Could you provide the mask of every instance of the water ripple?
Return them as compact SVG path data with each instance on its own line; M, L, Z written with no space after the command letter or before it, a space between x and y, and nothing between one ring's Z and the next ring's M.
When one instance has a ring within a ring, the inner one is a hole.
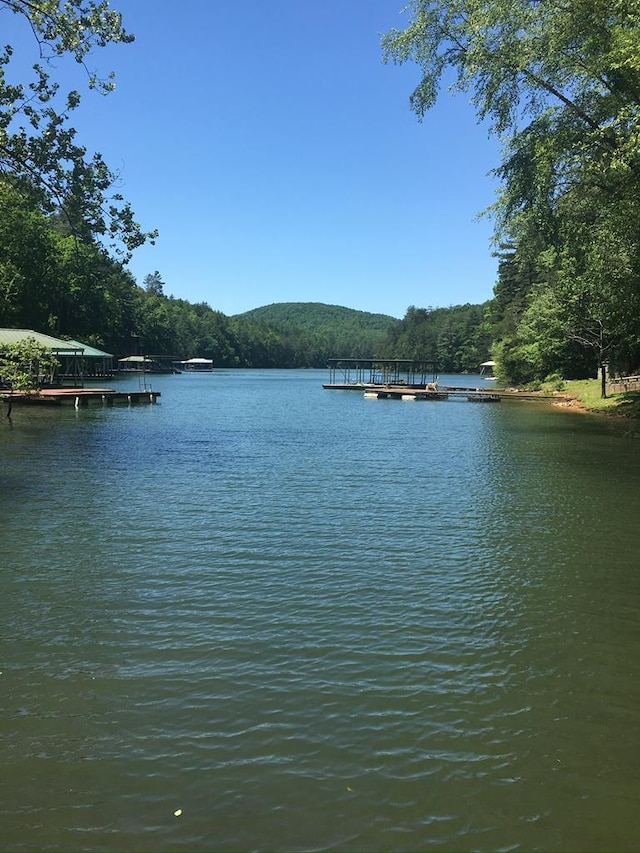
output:
M37 414L27 430L0 431L8 492L3 492L1 713L5 772L0 783L0 818L6 850L174 850L633 849L640 841L635 804L638 773L631 748L639 721L640 602L635 525L640 500L636 486L639 463L620 451L615 434L550 410L523 406L368 405L357 395L324 392L317 373L239 372L233 386L211 376L215 395L194 397L189 377L166 378L161 406ZM603 493L616 520L615 555L600 526Z

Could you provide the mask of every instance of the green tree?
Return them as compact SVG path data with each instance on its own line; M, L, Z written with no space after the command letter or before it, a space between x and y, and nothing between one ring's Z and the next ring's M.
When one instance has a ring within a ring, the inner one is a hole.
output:
M409 307L402 321L390 328L387 341L383 351L385 357L391 358L424 359L433 360L440 372L477 372L481 363L489 357L490 335L485 319L485 306L467 304L438 309Z
M131 251L156 234L143 232L135 219L130 206L113 188L115 176L98 153L88 158L86 150L76 139L76 131L69 124L69 116L80 104L80 94L75 90L62 95L46 69L51 67L50 60L66 55L71 56L86 72L89 87L105 95L114 88L113 73L102 79L87 67L86 62L93 48L113 43L129 43L135 38L123 29L121 16L105 0L0 0L0 13L15 27L22 26L33 35L36 61L33 66L34 76L30 83L11 79L13 48L9 44L0 50L0 172L12 176L16 187L20 188L47 211L63 212L74 234L85 239L96 237L107 241L112 249L127 257Z
M42 331L48 330L50 294L58 288L55 279L57 275L56 245L55 236L42 213L33 206L29 198L16 189L12 181L0 178L0 287L0 325L32 328Z
M503 0L414 0L409 6L411 19L405 31L391 31L383 41L386 59L418 62L422 76L410 102L421 118L436 100L443 79L453 79L453 88L470 92L477 113L504 142L504 157L496 172L503 182L495 205L496 237L514 244L519 277L529 269L529 290L514 295L515 307L501 306L500 321L516 321L512 329L499 329L499 357L509 353L511 364L517 350L522 351L522 370L544 370L546 342L560 332L571 342L593 352L615 351L621 360L637 349L639 315L620 311L620 305L637 303L640 244L640 39L640 5L637 0L576 0L570 3ZM611 266L612 246L622 259ZM599 329L599 344L594 343L595 329Z
M55 335L72 337L117 351L125 343L134 327L133 303L136 286L129 272L95 243L79 241L60 228L57 220L51 221L14 187L12 180L0 178L0 325L34 329Z
M146 275L144 279L144 288L147 294L159 296L164 296L164 282L159 272L156 271L152 274Z
M38 389L45 380L51 377L58 365L58 361L50 350L36 342L34 338L30 337L22 341L9 345L5 345L0 348L0 388L4 387L7 391L30 391ZM7 416L11 416L11 395L7 394L8 404Z
M638 28L640 11L637 0L575 0L571 3L524 0L412 0L407 7L412 17L405 31L394 29L383 38L385 60L415 61L421 66L422 77L411 97L411 106L421 117L435 103L443 76L454 72L453 88L470 92L480 118L489 118L496 133L519 132L526 121L546 115L564 115L579 122L584 142L616 151L624 144L635 150L639 144L628 139L628 121L638 103L640 65Z

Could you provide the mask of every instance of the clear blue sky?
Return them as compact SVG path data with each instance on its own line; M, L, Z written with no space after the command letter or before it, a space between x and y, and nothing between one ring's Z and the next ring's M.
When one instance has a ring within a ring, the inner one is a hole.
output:
M112 0L111 5L123 13L125 26L136 35L135 43L95 51L88 64L102 72L116 71L117 90L106 98L87 91L73 119L82 143L101 152L112 169L121 170L121 189L145 229L159 228L158 244L137 250L129 267L141 285L145 274L159 270L169 295L207 304L230 315L277 301L316 301L402 317L409 305L438 307L490 299L498 267L491 253L492 222L475 216L493 202L497 184L487 173L499 163L499 146L477 122L467 95L443 93L437 106L421 123L409 109L408 98L419 78L416 66L383 65L380 34L407 21L403 0L226 0ZM65 84L85 85L76 66L58 68Z

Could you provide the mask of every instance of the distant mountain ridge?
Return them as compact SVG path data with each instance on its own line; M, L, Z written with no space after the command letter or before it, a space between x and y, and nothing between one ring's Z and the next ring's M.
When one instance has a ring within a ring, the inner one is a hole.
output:
M283 326L317 333L323 328L330 327L336 332L345 327L351 329L356 328L362 331L378 331L385 332L401 321L389 315L373 313L331 304L315 302L284 302L266 305L234 316L234 318L282 327Z
M368 357L381 354L390 333L401 321L393 317L329 304L313 302L286 302L271 304L236 315L232 319L249 339L253 331L260 338L269 341L270 337L263 330L271 330L271 334L289 355L285 357L285 362L305 366L324 367L330 357Z
M490 355L491 338L485 319L485 306L469 304L438 309L410 307L402 320L383 314L376 314L340 306L313 302L288 302L267 305L230 318L240 347L241 363L250 366L279 367L326 367L330 358L383 358L426 359L435 361L441 372L475 372Z

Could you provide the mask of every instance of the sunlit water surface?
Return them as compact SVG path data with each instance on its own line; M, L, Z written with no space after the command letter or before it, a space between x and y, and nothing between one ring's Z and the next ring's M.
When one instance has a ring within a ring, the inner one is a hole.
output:
M0 424L0 615L2 624L0 846L7 850L640 850L640 537L640 445L627 423L566 412L541 403L408 402L365 399L360 392L323 390L323 371L218 371L209 375L159 377L153 385L162 395L157 406L18 409ZM441 382L480 383L476 377L442 377Z

